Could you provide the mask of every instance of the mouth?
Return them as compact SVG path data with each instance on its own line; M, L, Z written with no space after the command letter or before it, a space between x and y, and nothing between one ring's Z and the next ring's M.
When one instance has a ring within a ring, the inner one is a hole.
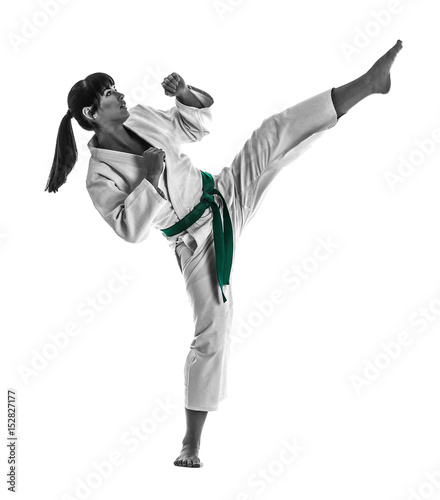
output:
M125 102L119 107L122 108L126 109L126 103Z

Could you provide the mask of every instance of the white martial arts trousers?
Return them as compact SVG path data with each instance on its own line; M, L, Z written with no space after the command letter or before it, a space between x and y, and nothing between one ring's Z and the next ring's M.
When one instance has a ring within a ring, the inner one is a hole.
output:
M328 129L333 127L338 120L329 89L265 119L246 142L229 167L224 167L219 174L213 176L216 188L221 192L227 204L233 226L234 250L244 227L255 214L270 184L283 167L289 164L299 156L319 137ZM187 293L192 307L195 329L195 333L184 367L185 407L192 410L207 411L217 410L219 403L227 397L227 378L231 327L233 314L233 299L231 290L234 262L231 271L230 284L223 287L227 302L223 302L217 277L213 233L209 236L200 247L190 248L181 240L175 246L176 257L185 281ZM216 199L222 212L222 201L217 195Z

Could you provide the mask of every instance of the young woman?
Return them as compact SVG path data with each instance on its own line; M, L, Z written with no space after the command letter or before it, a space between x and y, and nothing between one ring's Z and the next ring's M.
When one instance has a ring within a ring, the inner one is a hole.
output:
M175 106L166 112L144 105L138 105L128 110L122 93L118 92L111 77L102 73L95 73L76 83L68 94L68 110L60 123L53 163L45 190L55 193L64 182L77 160L77 152L71 122L72 116L84 129L95 132L88 144L91 154L86 185L94 205L104 219L122 239L134 243L147 239L151 226L160 229L174 252L185 283L194 318L195 332L184 368L185 411L187 428L181 453L173 463L178 466L202 467L198 454L202 431L208 411L216 411L220 402L226 398L229 339L233 309L230 275L232 270L234 250L244 227L254 215L270 184L283 167L289 164L355 105L370 94L388 94L391 84L390 69L403 43L399 40L364 75L340 87L329 89L268 118L252 134L230 165L214 176L196 169L188 156L180 152L179 144L201 140L208 132L213 98L206 92L186 84L180 75L173 73L162 82L166 95L175 97Z

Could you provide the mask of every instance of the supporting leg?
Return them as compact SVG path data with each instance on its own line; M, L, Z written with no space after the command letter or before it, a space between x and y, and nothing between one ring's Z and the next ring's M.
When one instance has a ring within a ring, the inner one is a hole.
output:
M346 113L355 105L367 96L377 93L384 94L388 93L391 85L390 72L391 67L398 53L402 48L402 43L399 39L394 46L388 51L364 74L351 82L337 88L332 89L332 99L338 118Z
M196 411L185 408L187 429L182 444L183 445L181 453L174 463L175 466L194 467L200 467L203 465L198 457L198 453L200 446L201 435L208 411Z
M190 304L193 312L194 326L194 336L186 360L184 370L184 399L187 429L182 443L183 447L179 456L173 463L178 466L189 467L201 467L199 452L201 434L208 411L217 411L220 402L227 397L227 374L229 354L229 342L233 313L233 297L231 285L226 285L224 291L227 297L227 302L223 303L217 278L214 240L212 232L185 265L183 274ZM232 217L234 225L236 220Z

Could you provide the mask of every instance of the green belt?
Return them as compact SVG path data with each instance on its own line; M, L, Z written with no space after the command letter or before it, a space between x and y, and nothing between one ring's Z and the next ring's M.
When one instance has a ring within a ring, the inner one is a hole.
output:
M203 183L203 194L199 203L182 219L168 228L160 230L167 236L173 236L180 233L185 230L201 217L207 208L210 206L213 212L213 226L216 261L217 275L223 298L223 303L227 301L223 291L223 285L229 285L229 279L232 265L233 247L233 234L231 221L227 205L222 195L218 190L214 188L214 182L213 177L209 173L201 171ZM222 222L219 208L215 202L213 194L219 195L223 202L224 232L222 226Z

